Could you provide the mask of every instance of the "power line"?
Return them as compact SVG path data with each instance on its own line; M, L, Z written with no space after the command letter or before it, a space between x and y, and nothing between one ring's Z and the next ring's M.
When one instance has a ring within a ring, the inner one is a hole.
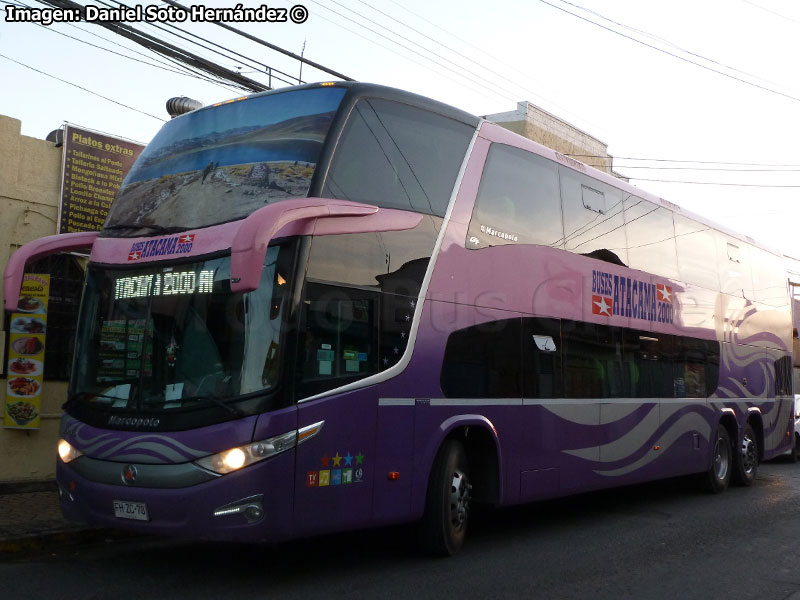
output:
M0 57L41 74L99 97L113 103L158 120L164 122L167 120L159 117L135 108L113 99L66 80L62 79L31 66L16 60L1 53Z
M602 29L644 46L682 61L723 76L758 89L781 96L788 99L800 102L800 98L741 78L714 68L694 61L688 58L675 54L664 49L627 35L621 32L591 20L545 0L538 0L542 3Z
M254 64L248 65L254 68L260 73L268 73L283 83L291 84L296 83L274 75L276 73L295 79L297 83L303 83L296 78L257 60L223 46L196 34L169 23L167 23L167 27L186 34L210 45L224 50L240 58ZM153 27L175 37L182 39L212 52L229 60L236 62L236 59L227 54L204 45L185 36L177 34L160 25L154 24ZM118 0L114 0L115 4L128 8L129 6ZM259 69L253 65L258 65L265 68L263 70Z
M757 75L743 71L715 60L685 49L670 41L664 38L619 22L609 18L597 12L585 7L566 0L558 0L561 2L575 8L586 12L624 29L637 33L653 40L667 45L679 51L702 60L741 74L750 77L776 85L781 85L781 84L767 80Z
M631 177L630 179L636 181L658 182L665 183L700 185L725 186L734 187L761 188L777 188L800 189L800 184L796 185L768 184L751 184L743 183L721 182L688 181L680 180L652 179L648 178Z
M452 73L474 85L476 81L464 74L459 72L452 68L442 64L420 52L377 31L341 13L322 4L317 0L310 0L311 2L356 25L410 52L435 65ZM513 97L503 94L492 88L485 89L502 98L515 101ZM423 65L424 67L438 74L441 74L427 66ZM428 48L423 49L429 52ZM396 51L389 50L396 54ZM404 36L397 36L402 38ZM382 26L380 27L388 29Z
M220 21L209 21L214 24L233 32L245 38L265 46L271 49L291 57L292 58L334 76L347 81L352 81L353 79L317 63L279 47L226 24ZM174 0L161 0L164 2L187 11L187 8Z
M741 0L744 2L752 6L786 20L790 21L794 23L800 24L800 21L797 20L762 6L753 2L749 0Z
M257 92L267 90L268 86L230 70L198 55L143 32L120 21L100 21L99 25L163 55L172 57L212 75L220 79L226 80L246 91ZM59 8L77 9L85 17L85 7L71 0L38 0L40 3Z
M676 159L632 157L598 155L588 154L565 154L568 156L578 158L584 157L587 158L602 158L607 159L612 158L616 160L645 161L660 162L683 163L708 164L742 166L777 167L789 167L800 168L800 164L757 163L737 162L714 161Z

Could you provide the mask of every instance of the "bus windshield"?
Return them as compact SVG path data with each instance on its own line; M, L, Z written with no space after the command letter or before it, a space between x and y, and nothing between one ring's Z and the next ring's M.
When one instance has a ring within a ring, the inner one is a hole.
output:
M292 91L255 96L208 109L200 109L176 118L165 124L131 169L111 207L104 229L116 236L150 235L154 226L161 230L177 230L204 227L243 218L266 204L283 199L306 196L327 133L346 90L341 88L307 88Z
M231 402L244 396L275 389L279 380L281 360L281 334L290 275L290 251L285 247L272 246L268 250L259 290L243 294L230 292L229 256L176 266L153 266L133 270L92 267L88 270L82 317L77 335L76 357L70 392L70 401L86 408L94 407L105 412L132 414L153 414L216 406L234 414L241 413Z

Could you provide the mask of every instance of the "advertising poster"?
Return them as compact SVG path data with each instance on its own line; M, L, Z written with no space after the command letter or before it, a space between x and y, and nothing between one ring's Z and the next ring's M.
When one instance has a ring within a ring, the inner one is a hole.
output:
M100 230L106 218L109 208L129 170L145 146L139 144L66 124L64 135L64 158L62 174L61 205L59 213L58 233L64 233Z
M4 427L18 429L38 429L40 424L41 398L42 392L50 276L46 274L24 274L19 302L17 310L11 314L4 414Z

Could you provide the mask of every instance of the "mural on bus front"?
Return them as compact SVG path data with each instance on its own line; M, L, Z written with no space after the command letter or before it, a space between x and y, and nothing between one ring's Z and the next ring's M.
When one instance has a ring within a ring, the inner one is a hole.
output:
M232 102L217 109L194 111L168 122L147 147L124 181L118 197L113 204L105 226L120 229L128 227L188 228L212 225L242 218L264 205L281 199L307 196L321 149L345 90L333 87L252 97Z

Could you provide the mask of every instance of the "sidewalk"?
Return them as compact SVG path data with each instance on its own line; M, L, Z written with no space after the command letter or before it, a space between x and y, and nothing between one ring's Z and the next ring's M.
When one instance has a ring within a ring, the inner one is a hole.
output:
M120 532L97 527L91 527L66 520L61 513L57 488L54 481L47 482L15 483L0 483L0 558L26 551L38 551L101 540L111 537L119 537Z

